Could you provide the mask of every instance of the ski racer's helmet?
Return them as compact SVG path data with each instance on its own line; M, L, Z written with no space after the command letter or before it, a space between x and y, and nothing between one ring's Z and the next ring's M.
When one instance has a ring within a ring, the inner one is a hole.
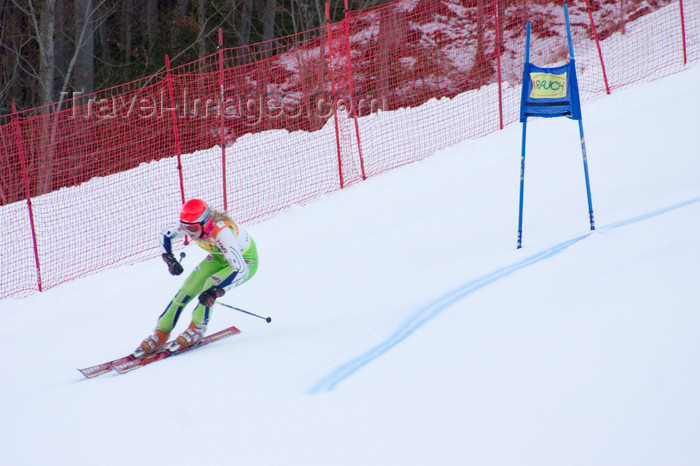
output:
M200 238L211 230L211 212L209 206L202 199L189 199L183 206L180 213L180 221L182 229L186 231L190 236L196 239Z

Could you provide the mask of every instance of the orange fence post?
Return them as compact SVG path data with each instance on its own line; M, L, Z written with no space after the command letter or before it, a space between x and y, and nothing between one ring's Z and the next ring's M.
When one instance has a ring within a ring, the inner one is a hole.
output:
M223 71L224 67L223 58L223 35L222 28L219 28L218 33L218 38L219 42L217 47L218 53L219 73L220 101L219 105L220 123L220 143L222 154L222 162L223 194L224 210L228 210L227 197L227 181L226 158L226 142L225 138L224 113L225 103L224 96Z
M34 250L38 290L42 292L42 282L40 264L38 252L38 246L31 200L31 194L30 183L24 148L23 141L19 124L19 118L14 101L11 105L12 111L12 121L15 131L17 140L17 144L20 160L22 167L22 175L25 189L25 193L29 216Z
M686 39L685 26L684 15L683 4L683 0L679 0L680 13L681 29L682 38L683 58L683 64L686 65L687 63Z
M504 128L503 117L502 81L501 58L501 48L500 25L499 4L499 0L494 0L495 15L496 43L497 72L498 78L498 89L499 121L499 126L501 130Z
M183 205L185 202L184 183L182 171L181 150L178 131L177 118L177 112L175 107L172 77L172 71L171 69L168 55L165 55L165 59L167 74L167 81L170 103L171 107L169 109L172 113L172 122L175 145L177 160L177 168L179 172L179 176L181 193L181 199Z
M331 83L331 96L332 102L336 136L336 141L338 160L339 177L340 187L342 190L344 186L341 150L339 135L336 92L334 74L332 47L332 35L330 21L330 11L329 4L327 1L325 5L326 15L326 27L327 35L329 67Z
M351 52L349 23L348 12L348 0L345 0L344 7L344 25L346 44L346 56L349 91L353 113L353 117L358 148L359 159L361 170L361 175L363 180L367 179L364 166L364 160L360 138L359 126L357 117L359 102L355 102L354 87L353 81Z
M585 0L586 6L590 21L592 30L595 38L597 48L602 71L602 73L606 89L606 93L610 95L610 90L607 78L606 71L603 59L602 52L600 45L599 37L596 29L590 6L590 0Z

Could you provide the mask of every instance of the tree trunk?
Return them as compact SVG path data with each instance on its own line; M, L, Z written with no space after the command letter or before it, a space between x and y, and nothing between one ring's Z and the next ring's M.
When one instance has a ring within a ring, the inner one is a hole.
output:
M99 36L100 42L100 48L101 58L104 63L109 64L112 62L109 41L108 21L101 21L98 27Z
M182 27L175 26L170 34L171 39L170 42L170 50L173 52L179 51L181 47L182 33ZM190 0L177 0L173 12L176 16L174 24L179 24L178 20L186 15L190 4Z
M133 48L132 36L133 0L123 0L122 11L122 48L124 52L124 62L127 66L131 64L132 60L132 46Z
M75 19L75 45L77 53L77 59L75 64L74 77L74 88L79 92L87 94L94 92L94 13L92 0L75 0L74 21Z
M275 20L277 3L276 0L264 0L261 15L263 26L263 35L262 40L267 41L271 40L275 38Z
M37 37L39 44L39 105L44 106L44 113L48 115L51 111L50 105L53 101L54 75L54 48L55 0L44 0L41 7ZM49 142L49 147L43 148L39 153L39 170L34 191L30 188L30 195L36 196L51 191L53 184L53 147ZM45 141L52 132L51 128L50 119L47 115L43 121L44 123L43 132Z
M198 58L201 59L206 56L206 41L207 31L205 31L206 27L206 12L207 0L198 0L198 15L199 35L200 39L198 42Z
M378 47L375 76L376 76L376 97L382 102L386 101L391 102L388 98L390 93L392 72L394 69L394 63L396 52L400 39L402 21L406 21L399 14L386 8L381 8L380 12L378 38Z
M239 37L238 46L244 46L249 45L250 41L250 36L252 16L253 6L253 0L243 0L240 25L238 29L239 31Z
M147 68L155 63L162 62L162 57L157 57L157 47L156 45L159 28L158 27L158 0L146 0L146 19L145 17L148 57L146 65Z
M55 34L54 49L54 83L53 87L55 96L60 100L64 100L70 97L59 94L62 89L64 80L68 72L71 51L69 45L65 32L70 29L66 26L65 0L57 0L55 12L55 29L59 32Z
M484 38L485 32L485 12L487 4L490 0L478 0L477 7L476 37L477 41L476 46L476 51L473 66L469 74L469 81L468 86L472 89L477 88L486 83L488 79L493 73L493 68L485 51L485 42Z
M54 60L55 56L54 51L54 33L56 0L43 0L41 7L37 37L39 45L39 105L42 106L52 104L54 95Z

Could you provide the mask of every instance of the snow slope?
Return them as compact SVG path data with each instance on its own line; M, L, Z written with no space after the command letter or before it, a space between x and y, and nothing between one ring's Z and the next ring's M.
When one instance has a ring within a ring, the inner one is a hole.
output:
M226 302L272 318L270 323L218 306L210 326L213 331L236 323L242 334L131 373L86 380L75 370L130 352L150 330L183 279L170 276L160 259L92 275L25 298L0 300L3 382L0 386L0 463L16 465L145 465L149 464L344 465L659 465L691 465L700 463L700 362L700 265L700 159L697 147L700 66L666 78L626 89L583 106L596 231L590 232L577 124L567 119L532 120L528 126L523 249L516 250L521 126L515 124L490 137L464 142L421 162L389 172L251 227L262 258L258 276L222 298ZM184 264L189 271L204 255L190 245ZM189 321L188 308L177 329L182 330Z

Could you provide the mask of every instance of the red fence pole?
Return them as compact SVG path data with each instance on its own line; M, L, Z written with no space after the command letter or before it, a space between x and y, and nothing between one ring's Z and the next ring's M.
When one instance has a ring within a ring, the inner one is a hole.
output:
M497 60L498 87L499 105L499 115L500 129L504 129L503 116L502 93L502 82L501 57L500 19L499 10L499 0L494 0L495 16L496 42L496 46L497 50L496 54Z
M679 0L680 10L681 29L682 35L683 57L683 62L685 66L687 64L686 41L686 36L684 22L683 0Z
M326 24L329 60L329 67L331 82L331 96L332 102L336 136L336 140L338 161L339 173L340 189L344 188L343 172L342 165L341 149L339 135L339 130L337 112L337 105L333 64L332 45L332 36L330 20L330 12L329 3L325 2L326 18Z
M222 173L224 210L228 210L227 203L227 181L226 158L226 146L224 120L224 95L223 72L224 67L223 60L223 35L222 28L219 28L218 33L219 44L218 44L219 74L220 97L221 101L219 105L220 121L220 144L222 152Z
M177 168L179 172L179 176L181 193L181 200L183 205L185 201L184 184L182 171L181 154L177 122L177 113L175 105L172 79L172 74L168 55L165 55L165 59L167 74L167 82L169 94L170 104L169 110L172 111L172 122L177 160Z
M17 141L17 145L22 166L22 174L25 187L25 193L29 215L34 251L38 291L42 291L42 284L40 264L38 252L38 243L35 229L35 225L31 200L31 192L28 171L21 133L19 125L19 119L14 101L11 105L12 111L12 120L16 135Z
M607 94L610 94L610 89L608 83L605 67L604 63L599 39L592 14L589 0L585 0L588 13L592 29L595 39L596 43L602 71L603 77L605 84Z
M359 127L357 114L359 107L359 102L355 103L354 89L352 69L351 49L349 35L350 36L348 10L348 0L345 0L344 5L344 29L345 27L347 73L348 79L350 96L357 142L362 179L365 180L367 179L365 171L363 154L361 145Z

